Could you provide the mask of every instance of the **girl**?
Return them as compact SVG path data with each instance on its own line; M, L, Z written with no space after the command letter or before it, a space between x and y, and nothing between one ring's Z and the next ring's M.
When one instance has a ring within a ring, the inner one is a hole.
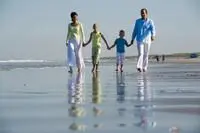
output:
M93 65L92 72L97 71L98 71L99 59L100 58L99 55L100 57L101 47L101 38L103 39L107 47L107 49L109 48L108 44L105 38L102 33L98 31L97 24L93 24L93 32L91 32L89 40L87 43L83 44L83 46L84 46L88 45L92 40L92 63Z

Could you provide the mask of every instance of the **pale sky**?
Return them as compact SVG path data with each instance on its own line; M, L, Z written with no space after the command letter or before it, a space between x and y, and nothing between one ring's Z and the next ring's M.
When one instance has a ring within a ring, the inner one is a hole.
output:
M199 35L200 27L200 2L197 0L99 0L101 1L93 0L0 0L0 60L21 59L33 59L56 60L65 60L66 52L65 42L67 33L67 26L70 21L70 12L75 11L79 14L79 20L83 25L87 41L89 39L89 35L92 30L92 23L98 23L100 31L104 34L110 45L112 45L114 41L118 36L119 29L124 29L126 33L125 37L129 43L130 41L134 23L140 16L140 8L148 8L149 16L155 23L157 34L156 39L151 48L150 54L165 54L185 52L200 52L200 33ZM101 56L115 56L115 49L108 51L105 46L105 44L103 44ZM136 47L134 45L126 49L126 55L137 55ZM88 45L83 51L83 57L91 57L91 45Z

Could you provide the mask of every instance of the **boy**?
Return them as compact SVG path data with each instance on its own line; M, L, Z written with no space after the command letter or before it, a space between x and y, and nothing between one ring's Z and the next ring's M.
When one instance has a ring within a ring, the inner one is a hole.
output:
M121 70L119 71L123 72L123 64L125 57L125 44L127 47L131 46L131 44L129 45L125 39L124 40L125 32L124 30L120 30L119 34L119 38L116 39L114 43L109 49L110 49L116 46L117 54L117 58L116 56L117 60L116 67L116 71L117 71Z

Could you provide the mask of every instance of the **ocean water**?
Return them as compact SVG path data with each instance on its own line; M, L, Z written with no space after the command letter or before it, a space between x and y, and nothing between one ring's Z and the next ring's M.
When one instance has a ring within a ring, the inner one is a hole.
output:
M100 66L100 71L95 74L91 74L91 63L87 62L84 72L80 73L68 74L67 70L64 62L44 61L8 61L4 62L0 62L0 133L72 133L76 132L97 133L130 133L134 132L139 133L170 133L172 129L177 128L177 132L184 133L200 133L200 63L180 63L150 63L149 71L145 73L140 73L136 72L134 62L126 62L123 73L115 72L114 62L103 61Z

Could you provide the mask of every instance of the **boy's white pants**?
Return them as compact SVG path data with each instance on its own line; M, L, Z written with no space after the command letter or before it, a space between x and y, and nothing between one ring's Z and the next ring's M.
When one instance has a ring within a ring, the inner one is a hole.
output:
M123 65L125 57L125 54L123 53L117 53L117 60L116 58L117 65Z
M138 57L137 66L137 68L140 68L141 70L145 69L143 70L147 70L148 64L148 57L150 49L151 43L149 43L137 42Z

